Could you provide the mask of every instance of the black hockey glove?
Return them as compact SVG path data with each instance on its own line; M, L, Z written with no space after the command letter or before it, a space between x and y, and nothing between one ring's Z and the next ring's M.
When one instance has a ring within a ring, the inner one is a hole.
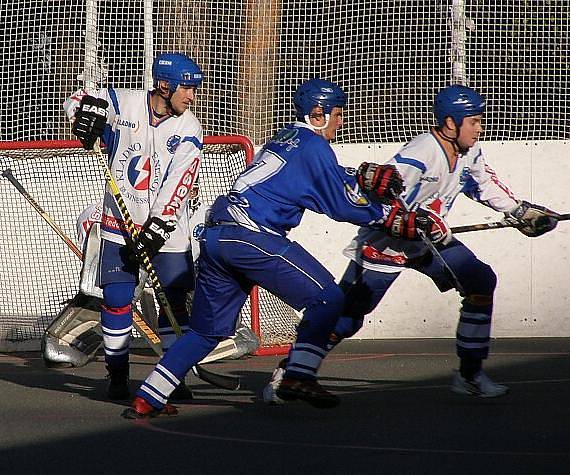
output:
M176 227L176 225L174 221L167 222L157 217L150 217L144 224L140 230L134 243L136 256L140 256L145 251L151 261L154 256L155 256L170 237L170 233L174 231Z
M400 174L394 165L381 165L374 163L363 162L359 167L357 173L357 181L362 191L374 199L382 201L388 201L398 198L405 188Z
M519 205L505 215L509 218L514 218L520 225L516 227L519 231L529 237L537 237L556 228L558 222L557 218L559 214L544 207L530 203L526 201L521 201Z
M108 114L107 109L110 104L105 100L86 95L82 99L78 109L75 115L75 119L73 124L72 131L79 139L83 146L87 150L92 150L97 139L102 136L107 119Z

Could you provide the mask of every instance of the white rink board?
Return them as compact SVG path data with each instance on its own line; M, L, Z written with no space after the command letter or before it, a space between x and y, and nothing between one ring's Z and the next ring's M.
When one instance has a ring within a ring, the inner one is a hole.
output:
M479 258L492 266L499 279L496 292L492 336L497 337L570 337L570 222L561 222L554 231L538 238L530 239L513 229L501 229L461 234L456 236L471 248ZM459 296L454 290L441 294L429 278L408 269L399 277L375 311L366 318L365 325L355 337L360 338L401 338L454 337L460 302ZM483 147L489 163L503 181L509 185L518 198L541 204L563 213L570 213L570 143L559 141L521 142L484 143ZM335 222L321 215L306 211L302 224L291 232L290 237L300 243L313 254L339 279L349 261L340 253L356 231L353 225ZM335 145L340 164L357 167L362 161L384 162L399 148L399 144L377 145ZM449 216L451 226L497 221L503 215L460 195Z

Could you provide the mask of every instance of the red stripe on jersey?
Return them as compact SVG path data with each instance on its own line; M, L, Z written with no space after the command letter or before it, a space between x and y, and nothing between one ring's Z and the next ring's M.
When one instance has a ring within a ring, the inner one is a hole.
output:
M184 201L190 194L197 177L200 163L200 156L196 156L190 166L182 176L168 202L164 207L162 215L167 216L171 216L175 215L182 205Z
M499 188L507 194L507 196L516 201L516 199L514 195L510 189L509 190L508 186L501 182L496 174L496 173L489 165L485 164L485 171L490 175L491 179L492 182L496 184Z

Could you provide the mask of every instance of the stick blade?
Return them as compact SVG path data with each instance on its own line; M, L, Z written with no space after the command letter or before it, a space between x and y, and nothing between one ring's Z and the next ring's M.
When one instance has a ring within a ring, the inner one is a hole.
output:
M196 365L192 367L192 371L197 377L206 382L222 389L230 390L234 391L239 389L241 384L240 378L228 375L216 373L205 369L202 365Z

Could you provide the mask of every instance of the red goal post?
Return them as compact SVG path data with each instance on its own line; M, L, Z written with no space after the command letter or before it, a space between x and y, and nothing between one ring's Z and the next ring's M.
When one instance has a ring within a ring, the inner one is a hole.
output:
M0 220L0 349L3 341L16 342L39 340L45 328L58 313L64 302L75 295L78 286L79 262L69 258L69 251L57 236L7 180L0 180L0 206L3 211ZM87 206L101 199L105 183L101 170L94 158L82 148L78 141L52 141L0 142L0 171L11 169L14 175L51 218L72 238L76 236L75 221L80 212ZM203 159L200 172L200 200L208 207L218 195L228 191L236 177L253 158L254 146L246 136L229 135L225 136L206 136L204 140ZM293 309L265 290L254 287L241 313L242 322L249 325L262 342L255 354L284 354L294 340L299 317Z

